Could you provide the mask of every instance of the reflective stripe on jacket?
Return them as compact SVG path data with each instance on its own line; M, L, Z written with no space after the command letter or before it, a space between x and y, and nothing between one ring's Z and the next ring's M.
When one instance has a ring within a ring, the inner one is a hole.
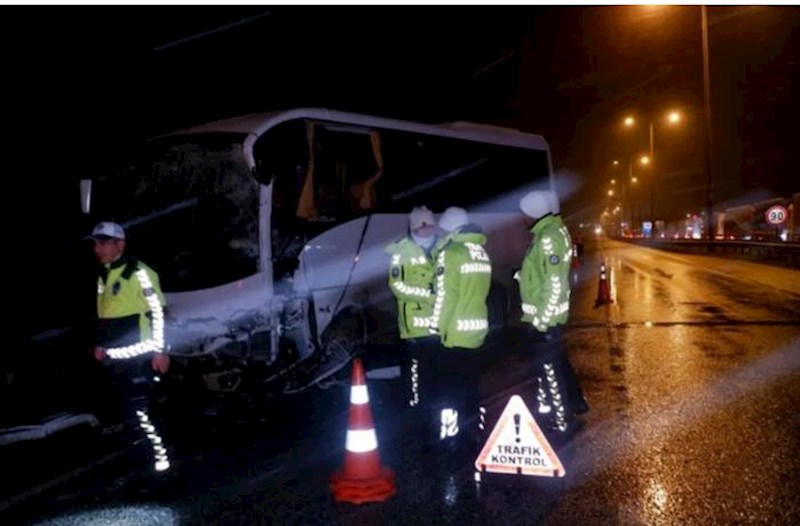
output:
M430 318L433 310L433 285L434 263L424 250L408 236L387 246L386 251L391 257L388 282L391 291L396 299L399 332L402 339L422 337L429 335Z
M128 358L149 352L162 352L165 346L164 335L164 309L165 301L157 274L145 264L131 257L124 257L110 265L103 267L103 271L98 278L97 303L98 327L96 344L105 348L108 356L112 358Z
M530 230L533 238L522 264L519 276L519 287L522 306L522 321L533 325L537 330L544 332L550 327L564 324L568 321L570 294L569 272L572 253L572 242L567 228L559 215L548 214L537 221Z
M441 336L442 345L449 348L456 347L474 349L482 345L489 331L487 301L491 285L492 266L488 254L484 248L487 238L483 233L471 231L469 224L460 231L450 235L448 241L440 245L436 258L436 277L435 286L436 294L432 322L432 332L438 332Z

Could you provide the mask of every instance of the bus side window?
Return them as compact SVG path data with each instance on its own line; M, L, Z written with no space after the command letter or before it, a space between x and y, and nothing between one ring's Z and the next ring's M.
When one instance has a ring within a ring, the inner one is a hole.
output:
M433 163L434 159L430 159L422 141L415 134L393 131L384 131L382 135L382 157L385 161L385 175L377 184L378 199L383 208L397 212L406 212L415 206L422 204L435 208L438 204L433 202L431 192L424 190L430 181L435 169Z
M351 196L354 207L357 211L369 211L375 209L378 205L378 196L375 188L383 175L384 171L383 155L381 145L381 138L378 132L374 131L370 133L370 144L372 153L376 166L375 173L370 177L362 182L352 184L350 188Z
M381 149L381 138L377 132L367 132L360 130L332 130L319 126L314 135L313 163L314 168L313 181L319 215L315 220L323 222L340 222L374 209L379 205L375 187L383 175L383 157Z
M317 218L319 214L315 188L316 166L315 157L317 130L317 126L310 122L305 122L305 141L301 142L307 152L308 162L303 166L305 167L302 187L298 199L296 211L296 217L306 220L313 220Z

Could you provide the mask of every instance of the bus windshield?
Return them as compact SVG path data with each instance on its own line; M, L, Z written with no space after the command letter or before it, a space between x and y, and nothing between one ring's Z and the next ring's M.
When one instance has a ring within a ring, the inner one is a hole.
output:
M151 140L117 172L97 179L93 192L93 206L98 220L111 220L121 223L128 231L130 253L154 268L160 275L164 292L176 292L213 287L252 275L258 270L258 184L247 168L242 149L243 135L226 133L174 136Z

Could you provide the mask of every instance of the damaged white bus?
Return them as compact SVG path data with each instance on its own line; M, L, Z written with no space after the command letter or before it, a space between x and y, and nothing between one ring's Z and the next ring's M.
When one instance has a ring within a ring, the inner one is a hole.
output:
M283 379L281 389L294 390L319 382L366 349L390 355L398 343L394 302L387 284L388 260L383 247L407 234L408 212L416 205L426 205L437 214L452 205L464 207L489 237L487 248L494 267L490 321L493 332L501 331L507 316L514 268L519 266L530 238L520 219L517 203L523 192L535 187L555 189L548 145L542 137L509 129L468 123L426 124L320 109L297 109L288 111L243 116L184 129L148 140L122 170L82 184L82 210L94 219L117 221L128 229L130 251L158 271L168 302L166 338L179 371L197 371L211 390L235 390L246 377L262 383ZM286 386L289 379L301 386Z

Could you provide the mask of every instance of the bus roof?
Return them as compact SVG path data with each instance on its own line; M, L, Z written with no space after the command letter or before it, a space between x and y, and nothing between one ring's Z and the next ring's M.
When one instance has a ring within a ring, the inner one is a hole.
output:
M271 128L283 122L300 119L309 119L357 126L385 128L431 135L449 137L538 150L549 150L548 144L542 136L523 132L509 128L461 121L441 124L428 124L319 108L299 108L283 111L256 113L210 122L164 134L159 137L198 133L231 132L248 134L259 136Z

